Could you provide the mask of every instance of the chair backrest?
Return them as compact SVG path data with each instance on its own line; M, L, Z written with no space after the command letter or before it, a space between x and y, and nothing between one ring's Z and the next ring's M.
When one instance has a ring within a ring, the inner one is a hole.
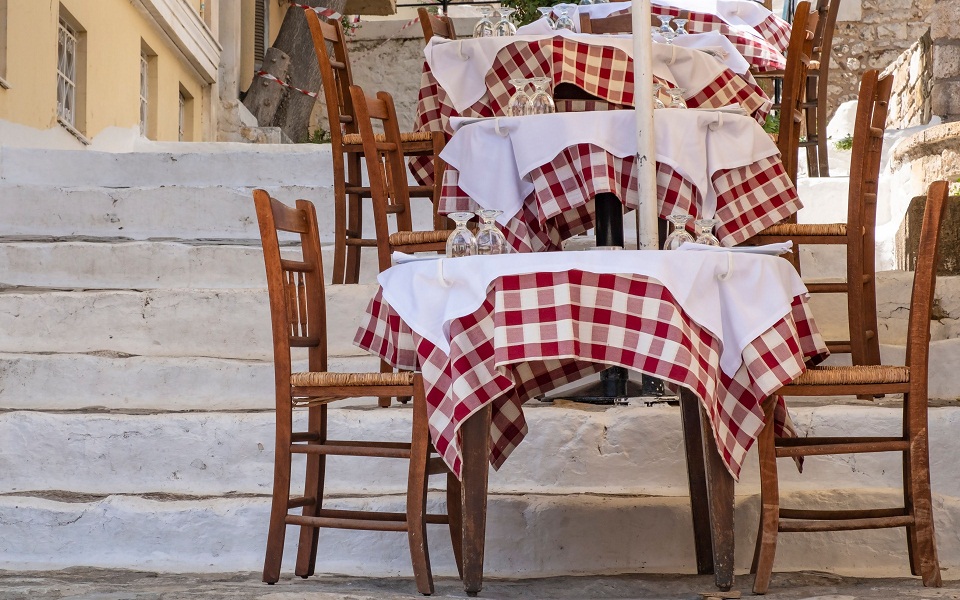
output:
M832 41L841 0L817 0L816 12L818 16L816 29L815 29L811 59L817 63L821 76L826 77L829 70L829 62L832 45Z
M805 85L816 24L816 13L811 13L810 2L805 0L798 3L792 27L783 79L783 89L781 98L779 132L777 142L783 164L787 174L795 184L797 179L799 147L803 118L802 105L805 98Z
M931 184L928 190L921 229L912 290L906 352L906 365L911 368L911 382L915 385L920 385L925 392L927 384L927 370L929 354L930 325L936 278L936 272L939 259L938 253L939 235L948 197L948 183L944 181L936 181Z
M424 36L425 42L429 42L432 37L436 35L452 40L456 40L457 38L454 25L449 16L442 16L431 14L426 8L422 7L417 9L418 17Z
M326 371L327 362L325 295L322 262L316 212L313 204L306 200L297 200L294 209L269 196L265 190L257 189L253 194L260 231L267 279L273 338L275 370L278 398L289 395L291 364L291 347L308 347L309 371ZM300 261L280 256L279 231L299 234L302 252Z
M358 133L355 113L348 89L353 82L345 38L342 26L338 20L323 22L313 9L304 9L311 34L318 63L331 134L332 145L335 153L339 151L344 133Z
M591 18L589 14L584 13L580 15L580 33L605 34L611 34L632 33L632 14L621 14L598 18ZM661 23L656 15L651 15L651 25L659 27ZM689 12L681 9L678 18L688 18Z
M390 94L380 91L375 98L367 96L359 86L353 85L350 89L364 152L374 209L374 221L377 240L379 267L381 271L391 266L387 213L396 213L398 231L412 231L412 223L407 173L400 137L400 132L394 103ZM383 136L376 136L373 125L374 120L380 121L383 129Z
M893 82L892 74L880 78L877 70L868 70L862 76L855 119L849 178L847 228L854 237L863 232L862 243L851 249L855 253L863 253L857 262L871 266L875 258L875 235L878 183L882 156L883 136Z

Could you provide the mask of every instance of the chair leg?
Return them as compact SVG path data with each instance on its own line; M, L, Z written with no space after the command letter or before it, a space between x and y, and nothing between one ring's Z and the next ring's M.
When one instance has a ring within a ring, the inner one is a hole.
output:
M818 88L817 83L819 78L814 76L808 76L806 81L805 102L816 102L817 106L809 107L804 109L805 128L808 142L815 142L806 147L807 172L809 177L819 177L824 176L819 169L819 136L820 132L819 117L819 107L821 103L817 97Z
M911 436L911 448L905 453L904 468L906 506L910 509L915 521L913 527L908 527L907 534L911 560L911 570L922 577L923 585L927 587L941 587L942 583L935 538L929 468L929 454L926 426L920 431L914 431Z
M449 528L452 545L459 576L463 580L463 563L462 522L462 487L459 480L452 472L447 472L446 496L447 512L449 524Z
M331 273L331 284L340 284L344 283L346 253L347 253L347 202L345 190L346 180L342 182L335 182L335 207L334 222L335 226L333 267Z
M752 570L755 574L753 590L755 594L765 594L769 586L776 550L779 526L779 495L774 426L774 413L776 397L771 395L764 403L765 424L758 441L760 461L761 496L761 511L757 547Z
M422 378L416 377L414 385L413 420L406 508L406 516L409 545L415 581L419 592L424 595L431 595L434 590L427 543L426 518L425 520L428 480L428 467L430 452L430 446L425 396Z
M362 200L359 194L348 194L347 199L347 235L356 239L363 238L362 217ZM359 279L361 246L351 245L347 248L344 282L349 284L358 283ZM361 158L359 154L348 154L347 164L348 180L358 186L362 184Z
M819 177L830 177L829 164L827 129L828 119L827 115L828 79L825 72L821 71L817 78L817 84L818 88L817 95L818 100L817 109L817 154L819 165ZM825 59L829 60L829 56Z
M316 516L318 511L322 509L323 494L325 479L325 455L315 454L308 454L306 461L306 471L304 495L314 497L314 503L303 508L302 515L311 517ZM319 537L319 527L301 526L297 562L295 570L295 575L305 578L313 575L315 571ZM327 436L327 419L326 406L322 405L309 408L309 431L319 433L319 444L325 443Z
M276 583L279 579L284 545L286 522L290 492L290 473L291 469L290 440L289 428L287 432L277 432L277 445L274 472L274 483L263 573L263 581L269 584ZM278 413L278 420L282 418Z

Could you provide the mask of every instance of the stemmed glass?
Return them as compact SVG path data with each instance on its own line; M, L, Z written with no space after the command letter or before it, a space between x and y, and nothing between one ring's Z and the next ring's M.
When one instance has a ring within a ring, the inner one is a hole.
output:
M517 79L511 79L510 83L517 89L510 99L507 108L508 116L523 116L531 113L531 99L525 90L531 80L519 78Z
M489 37L494 35L494 25L490 17L492 16L493 10L491 6L479 6L478 9L481 14L481 19L476 24L474 30L474 37Z
M661 109L666 108L663 102L659 97L659 93L665 86L659 83L653 83L653 109Z
M688 19L674 18L673 20L676 30L676 35L679 36L683 35L687 35L689 33L684 29L685 25L688 21Z
M501 19L496 23L494 31L494 36L511 36L516 35L517 29L516 25L511 22L509 16L516 11L516 9L502 6L498 10Z
M552 17L553 7L538 7L538 10L542 15L551 29L556 29L556 24Z
M571 9L575 8L577 5L569 4L557 4L554 8L558 15L558 18L555 24L555 29L558 30L564 29L572 31L576 30L575 24L570 14Z
M718 221L714 219L699 219L695 221L695 228L697 235L695 242L701 244L712 246L721 246L719 239L711 232Z
M552 78L544 77L539 77L531 80L535 88L534 92L530 97L530 114L548 114L556 112L556 106L554 101L550 94L546 91L546 87L550 82Z
M594 1L592 0L579 0L579 5L590 5L594 4Z
M669 15L657 15L657 16L661 23L659 30L660 34L665 34L674 30L670 27L670 23L673 17Z
M509 253L509 249L505 237L496 224L495 218L500 215L502 211L491 209L479 209L476 213L481 220L481 224L476 236L476 253L479 255L496 255Z
M686 91L684 88L674 87L667 90L671 98L669 108L675 108L684 109L688 108L683 96Z
M685 243L691 242L695 241L694 237L686 230L686 225L693 217L686 214L673 214L667 217L668 221L672 224L673 228L671 232L666 239L663 248L666 250L675 250Z
M666 44L672 44L674 39L678 36L677 32L673 30L668 28L667 32L659 32L664 37Z
M449 214L448 217L454 221L456 226L449 236L446 243L446 256L450 258L468 256L477 254L477 242L475 237L471 231L466 227L467 223L474 215L469 212L458 212Z

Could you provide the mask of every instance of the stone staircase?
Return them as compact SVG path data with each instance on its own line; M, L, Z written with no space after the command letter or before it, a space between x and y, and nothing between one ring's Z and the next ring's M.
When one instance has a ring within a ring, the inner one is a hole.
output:
M317 202L327 261L332 240L332 191L329 146L243 147L226 144L123 154L0 148L0 511L0 561L9 569L54 569L80 565L174 571L243 571L260 569L265 538L273 460L272 369L267 297L250 190L263 186L284 202L303 197ZM694 569L679 414L668 406L595 407L533 404L527 412L531 433L501 471L491 476L486 573L504 577ZM960 280L946 277L938 286L939 310L934 329L932 396L942 399L930 414L941 561L960 566L960 543L951 524L960 517L960 483L951 468L960 445L955 429L960 382L953 373L960 349L954 315L960 315ZM905 546L898 531L831 537L831 545L814 536L787 536L778 555L778 568L802 567L865 574L906 572ZM805 475L788 476L789 495L846 505L860 496L891 499L899 478L899 460L882 457L808 459ZM319 571L371 575L410 575L405 535L385 533L330 531L322 533ZM329 478L330 506L401 510L404 475L402 463L331 459ZM359 316L374 290L372 254L363 267L365 284L328 287L332 369L375 370L378 363L351 344ZM796 404L795 420L803 430L822 435L839 434L869 421L878 431L896 428L896 399L886 399L875 406L857 402ZM370 398L331 410L331 427L357 437L401 439L409 428L409 407L377 408ZM881 277L881 338L892 361L902 354L911 274L890 272ZM750 458L738 490L737 566L748 567L758 510L756 462ZM432 529L432 557L437 574L455 575L446 531ZM827 333L843 330L842 299L827 299L814 307L821 327ZM836 255L809 255L813 274L836 271ZM430 219L426 209L416 218L425 227Z

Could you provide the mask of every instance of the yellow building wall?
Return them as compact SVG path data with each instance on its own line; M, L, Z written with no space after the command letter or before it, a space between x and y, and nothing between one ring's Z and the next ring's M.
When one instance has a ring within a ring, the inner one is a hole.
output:
M254 44L255 34L255 3L261 0L241 0L241 44L240 75L239 80L240 90L247 90L253 79L255 62ZM269 2L269 14L268 21L270 33L269 38L271 45L276 38L289 5L287 3Z
M150 93L157 101L151 112L156 118L151 137L158 140L176 141L178 137L179 113L179 92L181 85L193 99L192 126L185 127L198 141L201 130L201 111L204 82L160 30L127 0L62 0L61 4L85 30L85 101L82 114L77 117L78 130L89 139L111 126L129 128L139 125L140 89L140 51L143 41L156 55L156 91ZM6 80L12 89L0 89L0 118L39 129L57 127L56 95L59 6L57 2L18 1L7 2L7 63Z

